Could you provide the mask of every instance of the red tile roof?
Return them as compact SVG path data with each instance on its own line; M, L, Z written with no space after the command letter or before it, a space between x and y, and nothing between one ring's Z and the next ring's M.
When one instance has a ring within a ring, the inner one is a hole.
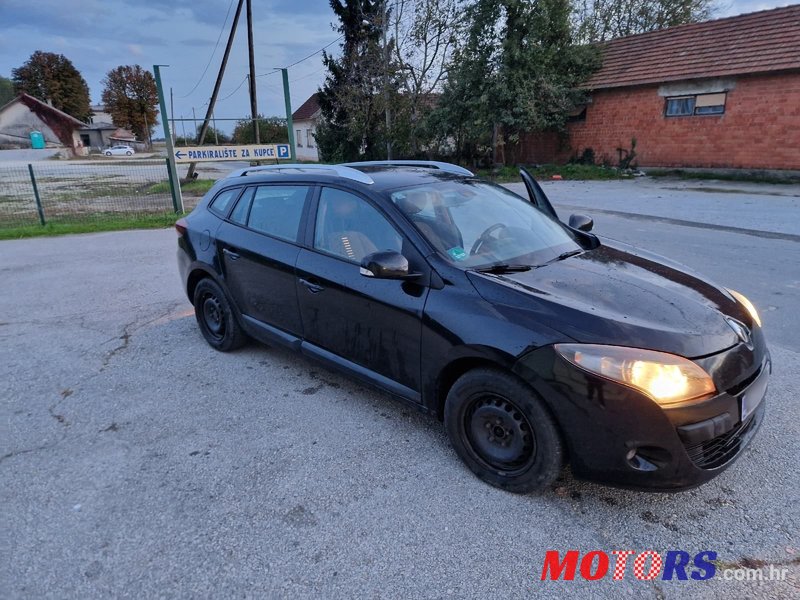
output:
M319 92L313 94L293 113L292 118L294 120L305 120L310 119L319 111L320 107L318 99L319 97Z
M602 68L590 78L585 87L597 89L659 83L672 81L800 69L800 3L790 6L700 23L684 25L612 40L602 45L603 61Z

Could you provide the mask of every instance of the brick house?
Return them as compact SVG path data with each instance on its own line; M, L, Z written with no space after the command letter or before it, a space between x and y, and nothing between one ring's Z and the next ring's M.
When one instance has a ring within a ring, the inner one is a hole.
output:
M636 139L636 163L640 166L770 169L800 170L800 4L781 8L673 28L616 39L603 45L603 65L587 83L589 103L569 120L566 135L531 133L522 140L518 161L529 163L560 161L578 156L591 147L596 160L616 164Z

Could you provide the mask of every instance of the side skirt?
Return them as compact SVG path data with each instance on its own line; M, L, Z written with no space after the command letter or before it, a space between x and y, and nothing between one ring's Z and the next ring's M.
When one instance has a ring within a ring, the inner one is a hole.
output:
M248 334L263 343L278 345L301 353L322 363L332 369L341 372L383 392L387 392L398 398L407 402L423 412L430 412L421 404L421 394L414 390L376 372L339 356L300 338L246 315L242 315L242 322Z

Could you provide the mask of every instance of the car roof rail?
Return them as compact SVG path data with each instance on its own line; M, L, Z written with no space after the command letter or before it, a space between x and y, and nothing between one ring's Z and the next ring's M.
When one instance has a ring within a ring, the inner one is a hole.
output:
M353 167L386 166L407 166L423 168L436 169L450 173L468 176L474 176L474 173L463 167L454 164L438 161L412 160L385 160L383 161L366 161L345 163L340 166Z
M244 176L254 172L264 172L301 171L325 171L332 172L341 177L349 179L365 184L370 185L374 183L374 180L366 174L356 169L343 165L301 164L278 164L274 165L253 166L235 170L229 173L225 179Z

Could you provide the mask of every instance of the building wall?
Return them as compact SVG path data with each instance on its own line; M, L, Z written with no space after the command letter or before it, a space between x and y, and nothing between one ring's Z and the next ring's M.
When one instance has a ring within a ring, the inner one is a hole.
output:
M631 149L631 138L636 138L636 163L640 166L773 169L800 169L800 73L736 77L727 95L724 115L665 117L665 93L658 85L595 91L591 95L592 101L587 109L585 121L569 123L567 143L561 143L555 134L529 134L522 142L520 161L529 163L558 161L581 155L585 148L592 148L598 162L604 160L616 166L619 159L618 148Z
M0 113L0 143L18 144L24 147L31 147L30 135L31 131L41 131L48 145L62 146L63 144L54 131L26 106L20 102L15 102Z
M298 120L293 122L293 127L295 131L295 139L297 158L301 160L305 160L317 162L319 159L318 153L316 145L316 141L313 137L316 127L316 121L312 119L307 120ZM311 132L311 144L309 147L308 132ZM301 133L298 138L298 131Z

